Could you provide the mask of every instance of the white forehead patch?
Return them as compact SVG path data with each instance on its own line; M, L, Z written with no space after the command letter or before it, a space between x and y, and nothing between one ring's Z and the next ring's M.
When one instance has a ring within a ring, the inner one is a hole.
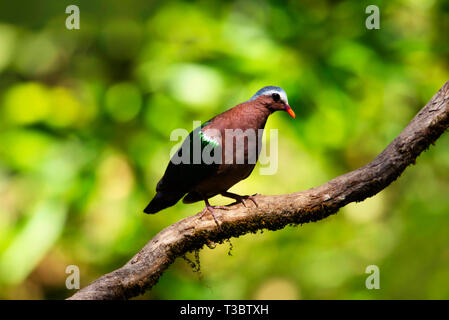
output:
M271 95L274 93L278 93L282 102L286 104L288 104L288 99L286 93L282 88L273 86L268 86L259 90L249 101L250 101L254 100L263 95Z

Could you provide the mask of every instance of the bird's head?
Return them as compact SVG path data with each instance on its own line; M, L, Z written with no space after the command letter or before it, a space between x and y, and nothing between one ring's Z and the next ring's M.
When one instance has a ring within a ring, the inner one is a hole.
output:
M285 92L282 88L274 86L266 86L259 90L249 101L256 101L262 104L272 112L280 110L286 111L292 118L295 118L295 114L291 107L289 106L287 96Z

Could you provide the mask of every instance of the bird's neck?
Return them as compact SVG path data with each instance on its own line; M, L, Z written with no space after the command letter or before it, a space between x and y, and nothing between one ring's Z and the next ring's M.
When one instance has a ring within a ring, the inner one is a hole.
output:
M226 129L240 129L244 130L251 129L255 130L264 129L268 117L271 113L270 110L263 105L252 101L250 101L238 105L233 108L228 110L212 119L202 130L211 129L219 129L223 135Z
M242 104L238 106L238 115L241 120L246 124L246 128L259 129L263 129L269 116L272 112L261 103L253 102L248 102Z

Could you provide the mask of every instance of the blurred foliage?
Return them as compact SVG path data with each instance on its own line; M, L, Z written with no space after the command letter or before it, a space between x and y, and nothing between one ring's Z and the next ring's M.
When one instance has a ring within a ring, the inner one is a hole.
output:
M65 298L74 292L65 288L66 266L79 265L82 286L123 264L161 229L182 218L200 211L204 204L178 205L150 217L141 212L154 193L156 184L164 171L174 143L168 139L173 128L192 129L192 120L205 120L245 100L266 84L284 87L298 118L293 120L281 113L270 118L267 129L279 128L279 166L277 174L263 177L256 169L251 177L231 189L242 194L280 194L313 187L371 161L402 129L449 77L449 4L448 0L376 1L381 13L380 31L365 29L365 9L372 1L147 1L48 1L1 1L0 11L0 298L42 299ZM318 223L249 235L231 241L233 248L229 257L229 243L200 250L201 277L183 259L178 259L143 298L162 299L251 299L255 298L312 299L449 298L449 137L447 133L391 186L369 200L343 208L338 214ZM65 29L65 7L77 3L81 12L81 30ZM380 266L380 290L365 289L365 268L372 264ZM211 201L219 205L229 201L218 197Z

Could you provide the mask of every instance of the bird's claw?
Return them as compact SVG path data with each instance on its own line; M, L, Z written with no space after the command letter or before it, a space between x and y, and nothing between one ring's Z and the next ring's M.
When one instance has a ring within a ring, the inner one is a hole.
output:
M206 206L202 211L200 214L199 219L203 219L201 218L208 212L210 212L214 220L218 227L219 226L220 226L217 218L214 212L214 209L218 209L229 210L229 208L225 206Z
M259 195L259 193L257 193L253 195L244 196L240 196L242 197L238 200L243 204L244 207L248 207L247 206L244 200L248 200L248 199L252 201L256 207L260 207L259 206L256 200L255 201L255 196Z
M259 206L256 200L255 199L256 195L257 196L261 194L257 193L256 194L248 196L248 200L249 199L254 203L256 207L260 207Z
M242 196L240 195L228 192L224 192L220 195L227 197L232 198L236 200L236 203L242 203L244 207L247 207L246 203L244 200L248 199L252 201L255 205L257 207L259 207L258 204L255 199L256 195L257 196L261 194L257 193L253 195Z

